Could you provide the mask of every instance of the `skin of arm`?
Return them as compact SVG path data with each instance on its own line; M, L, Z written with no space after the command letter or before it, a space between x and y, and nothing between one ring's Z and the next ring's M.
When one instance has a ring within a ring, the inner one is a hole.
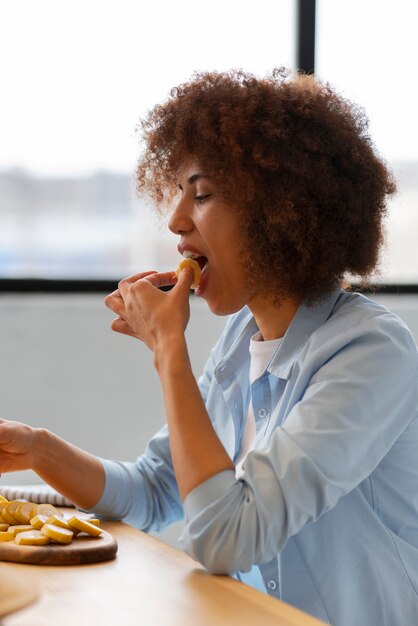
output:
M162 274L152 273L137 275L121 281L118 289L106 298L106 305L119 316L112 324L113 330L138 338L148 345L154 354L154 363L160 378L164 396L173 462L180 494L183 501L190 491L212 476L226 469L234 469L234 465L214 430L192 371L184 334L189 318L189 290L193 280L193 271L186 267L181 273L178 281L173 273ZM176 284L170 292L161 292L158 287L169 284Z
M184 336L172 339L168 345L161 344L155 353L155 362L163 390L170 437L170 444L174 467L181 497L183 501L193 489L215 474L227 469L236 469L214 430L192 371Z
M6 472L30 469L36 472L41 478L71 501L78 507L88 509L93 507L99 500L103 491L105 479L103 467L99 459L62 439L48 430L40 428L34 428L19 422L0 420L0 472Z

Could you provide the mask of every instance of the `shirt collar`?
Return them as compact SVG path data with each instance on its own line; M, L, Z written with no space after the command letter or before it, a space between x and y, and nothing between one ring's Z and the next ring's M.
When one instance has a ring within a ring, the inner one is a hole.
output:
M283 340L273 358L268 368L269 372L281 378L288 379L293 365L298 355L312 334L320 327L324 324L331 314L338 298L343 291L339 289L333 291L316 304L309 306L302 302L298 308L294 317L283 338Z
M339 296L344 290L338 289L331 292L317 303L311 306L301 303L296 312L284 336L267 369L272 374L283 379L288 379L293 365L299 353L309 338L329 317ZM259 330L254 318L248 310L244 317L243 324L233 344L222 360L215 369L215 375L219 383L224 381L237 371L244 363L249 361L249 345L251 337Z

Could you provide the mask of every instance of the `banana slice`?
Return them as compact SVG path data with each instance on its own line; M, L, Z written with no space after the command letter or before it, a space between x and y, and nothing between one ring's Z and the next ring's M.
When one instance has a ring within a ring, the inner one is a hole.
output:
M194 259L188 258L184 258L178 265L175 271L178 278L182 270L187 267L192 267L194 274L193 284L192 282L191 288L194 289L197 287L200 282L201 278L201 270L199 264Z
M38 505L37 512L38 514L46 516L47 518L55 514L60 515L59 511L51 504L45 503L43 503Z
M16 509L13 514L13 515L19 524L29 524L32 517L36 515L38 511L38 505L33 502L22 502Z
M9 531L4 531L6 532L0 532L0 542L10 541L14 539L13 533Z
M8 530L10 526L8 523L0 523L0 532L3 532L8 531Z
M43 526L47 521L48 518L44 515L37 514L32 519L31 517L30 523L33 529L36 530L41 530Z
M36 530L30 530L23 532L19 533L15 536L14 543L21 545L47 545L50 541L49 537L45 535L40 531Z
M80 532L84 532L92 536L99 536L103 532L101 528L91 523L90 521L84 520L77 516L73 516L68 519L69 526L74 528Z
M42 527L41 531L45 536L54 541L58 543L64 544L68 544L72 541L73 535L72 531L66 529L56 525L47 523Z
M5 497L0 494L0 503L7 503L8 501Z
M14 517L14 513L19 506L26 501L20 500L11 500L2 507L0 512L5 521L11 525L16 525L20 522Z
M73 531L71 527L64 517L58 514L59 515L55 514L46 519L48 520L44 523L51 524Z
M99 527L101 524L101 520L97 518L89 518L87 521L95 526Z
M15 525L9 527L9 532L11 532L12 533L14 537L18 534L22 532L28 531L33 529L31 525Z

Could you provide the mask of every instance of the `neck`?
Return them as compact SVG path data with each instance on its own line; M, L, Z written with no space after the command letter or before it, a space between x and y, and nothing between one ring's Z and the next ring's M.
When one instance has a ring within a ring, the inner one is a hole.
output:
M264 340L266 341L283 337L287 330L301 302L289 299L283 299L279 304L275 304L269 299L260 296L253 299L248 305L254 316L255 320Z

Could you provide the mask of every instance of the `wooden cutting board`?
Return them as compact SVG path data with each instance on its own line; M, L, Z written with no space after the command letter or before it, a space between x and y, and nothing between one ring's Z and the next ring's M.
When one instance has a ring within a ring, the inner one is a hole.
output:
M73 539L72 543L66 545L54 544L53 543L43 546L23 546L16 544L12 541L6 542L0 542L0 561L5 561L29 564L50 565L56 565L83 564L97 562L111 559L115 557L118 548L116 540L110 533L103 531L99 537L80 536Z

